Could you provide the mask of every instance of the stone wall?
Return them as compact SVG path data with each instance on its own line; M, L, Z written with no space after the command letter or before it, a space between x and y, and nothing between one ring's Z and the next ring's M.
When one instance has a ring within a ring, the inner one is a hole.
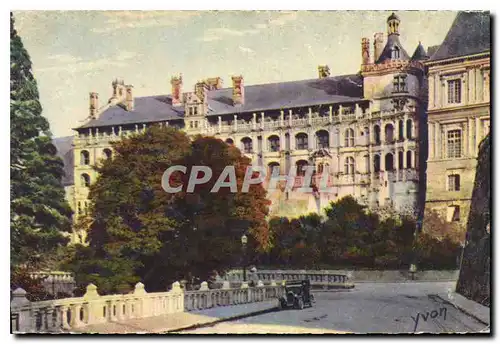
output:
M490 151L491 149L490 134L480 143L477 168L471 204L471 209L468 217L466 243L461 264L460 276L457 285L457 292L468 298L480 303L486 306L490 306L490 230L491 198L491 158Z

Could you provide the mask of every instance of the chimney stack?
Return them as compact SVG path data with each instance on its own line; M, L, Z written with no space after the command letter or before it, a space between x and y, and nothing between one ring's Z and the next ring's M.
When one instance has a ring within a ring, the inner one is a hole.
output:
M204 81L200 81L195 84L195 94L199 99L202 103L206 103L207 99L207 92L209 89L209 85Z
M206 81L208 85L210 90L217 90L222 88L223 86L223 82L222 78L218 77L214 77L212 78L208 78Z
M90 116L92 119L96 119L97 115L98 105L98 93L94 92L90 92L90 104L89 108L90 112Z
M321 64L318 68L319 79L325 78L330 76L330 70L328 66L328 65L321 66Z
M244 104L244 87L243 76L239 75L240 76L232 76L233 92L233 104L236 105L240 105Z
M181 93L182 83L182 75L179 75L179 77L171 77L172 95L172 105L174 106L178 106L182 105Z
M134 100L132 92L133 85L126 85L125 88L126 93L125 96L125 106L127 111L133 111L134 109Z
M378 60L383 50L384 46L384 34L379 32L374 34L374 64Z
M362 63L363 65L367 65L370 64L370 52L369 39L367 38L362 38L361 44L362 50L361 48L362 54Z

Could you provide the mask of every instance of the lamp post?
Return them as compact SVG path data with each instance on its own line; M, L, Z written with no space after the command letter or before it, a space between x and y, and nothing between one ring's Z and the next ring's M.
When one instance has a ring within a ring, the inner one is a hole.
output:
M243 282L246 282L246 248L248 240L247 236L244 233L241 238L242 247L243 253Z

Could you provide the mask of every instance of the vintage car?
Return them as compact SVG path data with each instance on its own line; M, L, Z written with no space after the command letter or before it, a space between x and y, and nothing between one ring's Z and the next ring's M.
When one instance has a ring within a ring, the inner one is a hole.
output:
M305 305L312 307L312 303L314 302L314 298L310 291L310 280L303 280L301 281L295 281L289 282L285 284L285 295L279 298L279 308L284 309L288 308L303 309Z

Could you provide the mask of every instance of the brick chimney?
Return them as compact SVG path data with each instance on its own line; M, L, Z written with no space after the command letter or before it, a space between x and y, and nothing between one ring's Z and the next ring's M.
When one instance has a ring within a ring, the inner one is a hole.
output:
M182 75L179 75L179 77L171 77L171 81L172 91L171 90L172 98L172 105L174 106L178 106L182 105L182 92L181 94L182 88Z
M125 88L125 107L127 111L133 111L134 109L134 100L132 91L133 87L132 85L126 85Z
M97 117L97 112L99 104L98 103L98 93L94 92L91 92L89 93L90 97L89 112L90 116L92 119L96 119Z
M222 78L218 77L214 77L212 78L208 78L206 81L208 85L210 90L217 90L222 88L223 86L223 82Z
M318 75L319 79L325 78L330 76L330 70L328 66L329 65L320 66L322 65L318 66Z
M206 103L207 99L207 93L209 89L209 85L204 81L200 81L195 84L195 93L196 95L202 103Z
M370 47L369 43L370 43L368 38L362 38L361 44L362 50L361 48L362 56L362 64L365 65L370 64Z
M379 32L374 34L374 63L377 61L381 54L383 50L384 46L384 34Z
M239 75L240 76L232 76L233 94L233 103L235 106L244 104L244 87L243 76Z

